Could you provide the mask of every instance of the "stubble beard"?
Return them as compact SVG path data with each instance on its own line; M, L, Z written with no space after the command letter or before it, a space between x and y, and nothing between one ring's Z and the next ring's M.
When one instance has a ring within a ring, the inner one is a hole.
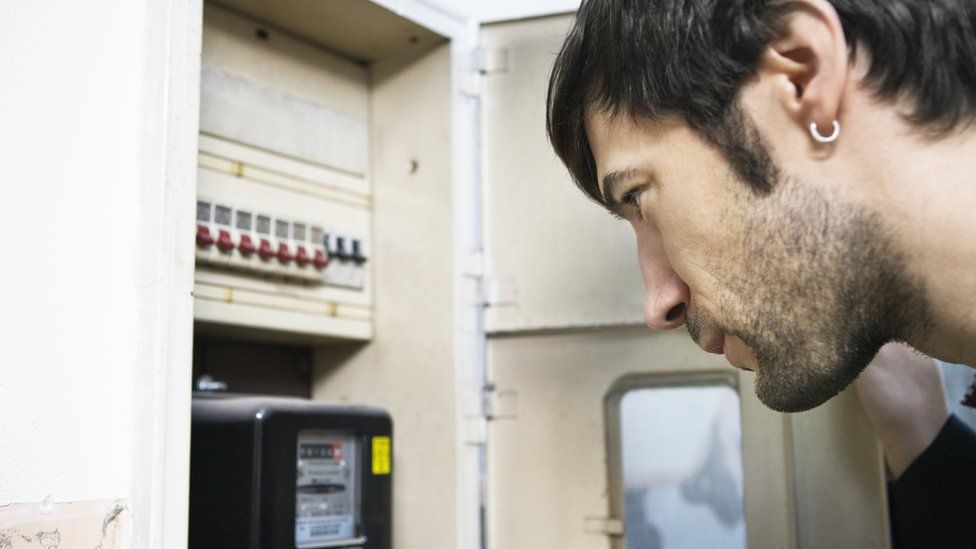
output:
M715 301L723 318L720 323L692 303L686 324L694 339L713 329L740 338L752 351L758 365L755 393L765 405L780 412L799 412L818 406L839 393L852 382L887 341L907 338L927 325L923 286L909 277L903 260L897 252L878 214L791 177L783 177L768 195L743 194L730 209L728 219L735 219L740 239L710 269L724 283Z

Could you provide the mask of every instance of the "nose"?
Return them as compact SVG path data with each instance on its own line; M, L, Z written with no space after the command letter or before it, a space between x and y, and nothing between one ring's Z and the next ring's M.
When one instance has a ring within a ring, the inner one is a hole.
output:
M687 311L690 301L690 288L672 268L665 252L659 235L646 227L634 226L637 237L638 258L645 286L644 314L646 323L651 329L673 329L685 324Z
M673 329L682 326L685 322L690 296L689 288L673 270L668 269L667 272L660 272L645 282L646 292L644 308L645 322L651 329Z

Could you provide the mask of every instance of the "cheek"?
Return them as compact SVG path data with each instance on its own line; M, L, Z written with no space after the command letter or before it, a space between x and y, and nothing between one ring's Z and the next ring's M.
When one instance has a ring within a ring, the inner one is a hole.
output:
M658 211L654 215L661 237L664 252L668 257L674 270L688 285L700 301L711 303L723 285L724 271L734 263L736 235L734 228L729 222L733 216L720 199L692 189L674 189L674 192L662 191L659 195Z
M660 207L654 216L667 252L670 256L698 264L705 264L705 258L720 256L728 246L732 235L725 223L728 217L718 200L690 192L677 191L672 193L662 192L660 196Z

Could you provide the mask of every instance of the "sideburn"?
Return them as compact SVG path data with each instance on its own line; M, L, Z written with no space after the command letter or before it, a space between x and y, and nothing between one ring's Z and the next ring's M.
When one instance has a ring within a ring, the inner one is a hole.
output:
M770 152L762 135L748 116L741 108L737 99L729 107L719 123L689 120L689 125L719 149L734 172L757 196L764 196L771 193L780 177L780 171Z

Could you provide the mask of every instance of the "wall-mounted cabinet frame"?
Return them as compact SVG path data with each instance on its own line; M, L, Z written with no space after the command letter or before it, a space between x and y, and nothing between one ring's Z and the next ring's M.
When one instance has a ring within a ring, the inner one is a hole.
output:
M424 84L422 67L396 84L398 68L434 64L440 76L435 83L442 91L435 95L439 117L429 136L437 142L427 162L410 157L412 143L410 122L388 118L366 139L373 152L384 148L383 134L406 139L406 148L391 147L384 168L393 175L382 192L374 180L367 187L366 200L377 212L383 207L372 202L382 198L391 210L408 211L413 199L407 176L413 172L438 184L425 192L437 192L439 209L435 217L443 230L434 248L423 234L413 242L391 242L408 256L415 247L423 252L417 260L422 271L424 254L442 257L433 273L441 287L435 300L446 321L430 334L445 349L440 363L425 365L420 358L425 354L422 341L399 351L401 362L415 361L419 367L456 374L438 377L436 386L427 388L449 405L438 416L453 426L463 421L461 409L477 409L479 383L459 389L460 380L479 380L477 353L465 352L480 345L477 335L464 327L476 323L477 287L468 283L469 252L481 247L473 213L477 209L477 99L472 93L472 52L478 36L468 19L419 0L291 0L278 2L220 1L220 7L267 22L267 35L279 32L339 55L369 73L368 87L389 82L391 90L385 101L365 101L366 120L371 124L382 122L372 116L381 109L391 113L398 107L392 89L409 90L409 83ZM199 54L203 28L203 1L191 0L187 9L172 10L170 25L174 71L172 87L180 92L170 97L171 142L182 145L167 152L170 177L180 177L170 196L180 214L172 225L179 242L178 256L169 268L185 288L183 308L175 307L171 323L184 343L167 363L173 379L163 387L175 411L165 414L167 428L156 431L158 446L173 450L166 454L165 471L153 484L153 501L165 501L165 506L146 508L146 547L179 546L186 540L186 445L189 439L189 336L193 323L191 304L194 245L192 223L198 188L193 167L215 168L212 135L200 135L200 145L210 156L198 155L200 76ZM411 525L403 522L397 534L402 542L424 539L430 530L440 531L451 546L476 546L478 536L477 454L456 430L454 439L444 439L444 431L437 435L447 443L420 457L445 482L439 505L448 511L447 518L430 516ZM373 401L383 406L383 398L403 401L406 395L395 391L399 377L377 377L376 363L358 363L355 369L378 380L375 387L385 387L386 396ZM337 340L298 333L298 341L316 345L315 352L335 348ZM270 331L261 327L241 328L226 323L238 337L264 339ZM375 228L369 223L371 234L380 243L398 231L396 224ZM336 187L355 181L356 169L336 170ZM242 174L263 177L267 163L244 164ZM331 13L333 25L315 25L312 31L301 28L324 13ZM381 280L375 286L377 303L386 303L388 289ZM423 53L399 56L401 39ZM380 173L370 155L365 171L368 178ZM412 315L431 313L423 308L405 312L403 327ZM391 341L404 338L387 329L383 336ZM345 341L365 340L368 336L346 334ZM336 360L325 369L345 370ZM420 424L418 430L434 434L429 425ZM454 474L444 475L443 464L454 469ZM215 326L222 323L200 322L197 327ZM255 158L265 152L258 147L251 151ZM388 219L403 219L393 211Z

